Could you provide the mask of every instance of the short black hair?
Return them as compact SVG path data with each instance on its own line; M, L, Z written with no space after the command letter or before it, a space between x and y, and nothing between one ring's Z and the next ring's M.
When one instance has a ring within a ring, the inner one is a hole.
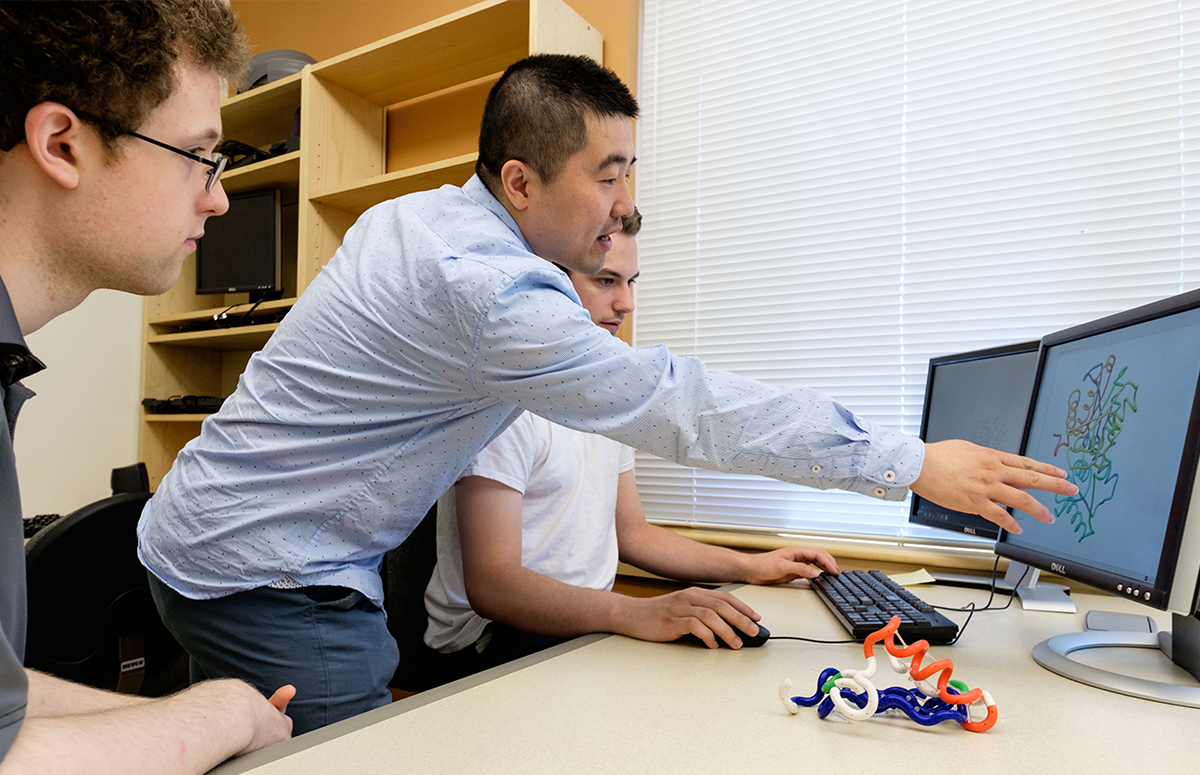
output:
M215 0L132 0L69 2L34 1L0 3L0 151L9 151L25 139L24 123L29 110L43 102L57 102L101 119L82 118L95 126L109 150L118 136L141 125L153 109L170 97L176 87L175 66L180 59L214 71L232 81L240 75L249 57L249 46L239 22L225 3Z
M632 119L638 116L638 105L626 85L612 72L589 57L557 54L538 54L518 61L507 69L489 93L481 123L476 173L495 194L500 191L499 176L505 162L516 159L525 163L547 182L552 181L570 156L587 145L587 116L602 117L624 116Z

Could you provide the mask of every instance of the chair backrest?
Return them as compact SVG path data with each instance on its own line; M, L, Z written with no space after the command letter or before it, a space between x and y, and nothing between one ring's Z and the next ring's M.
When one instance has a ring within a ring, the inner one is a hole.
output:
M136 527L149 492L117 495L95 502L59 519L33 536L25 546L28 595L28 625L25 666L94 687L148 696L161 696L181 688L187 684L187 655L164 627L151 597L146 574L136 555Z
M110 478L110 483L113 495L117 495L125 493L149 493L150 489L147 466L142 461L131 465L113 469Z
M437 560L436 536L437 535L436 504L402 545L386 553L381 571L385 592L385 608L388 618L388 629L397 643L400 659L397 669L390 684L393 688L415 692L426 690L441 683L436 674L435 653L424 644L423 637L426 627L427 615L424 603L424 594Z

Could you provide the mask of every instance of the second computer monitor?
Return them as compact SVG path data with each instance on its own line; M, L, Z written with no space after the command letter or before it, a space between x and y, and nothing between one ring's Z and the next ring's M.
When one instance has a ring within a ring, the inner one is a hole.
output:
M927 442L962 439L1006 452L1019 453L1036 371L1039 342L1033 341L938 357L930 359L920 437ZM980 516L950 510L914 494L909 519L911 523L941 528L971 535L993 539L998 536L998 526Z

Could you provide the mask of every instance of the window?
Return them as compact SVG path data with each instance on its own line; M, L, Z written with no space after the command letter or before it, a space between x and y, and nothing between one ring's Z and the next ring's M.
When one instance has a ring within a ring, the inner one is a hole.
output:
M765 381L816 387L872 421L916 435L930 356L1024 340L1200 285L1197 238L1188 221L1188 191L1194 189L1200 124L1200 4L1155 1L891 2L885 0L784 2L645 0L643 25L637 201L646 218L634 334L636 345L664 343L676 353ZM642 454L638 464L639 487L651 519L767 530L837 531L897 536L905 532L908 507L847 493L818 491L759 478L689 470Z

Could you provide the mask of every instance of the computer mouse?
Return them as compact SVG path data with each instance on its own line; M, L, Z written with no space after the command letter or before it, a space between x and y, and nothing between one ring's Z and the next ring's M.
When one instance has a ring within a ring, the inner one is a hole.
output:
M752 636L747 635L739 631L739 634L743 642L743 647L756 647L764 645L771 636L769 630L759 622L758 627L758 632Z
M770 637L770 631L759 622L757 635L748 635L735 627L743 644L743 648L750 647L756 647L764 645ZM690 633L676 640L678 642L701 646L705 648L709 647L698 637ZM730 648L729 644L719 637L717 637L718 645L723 648Z

